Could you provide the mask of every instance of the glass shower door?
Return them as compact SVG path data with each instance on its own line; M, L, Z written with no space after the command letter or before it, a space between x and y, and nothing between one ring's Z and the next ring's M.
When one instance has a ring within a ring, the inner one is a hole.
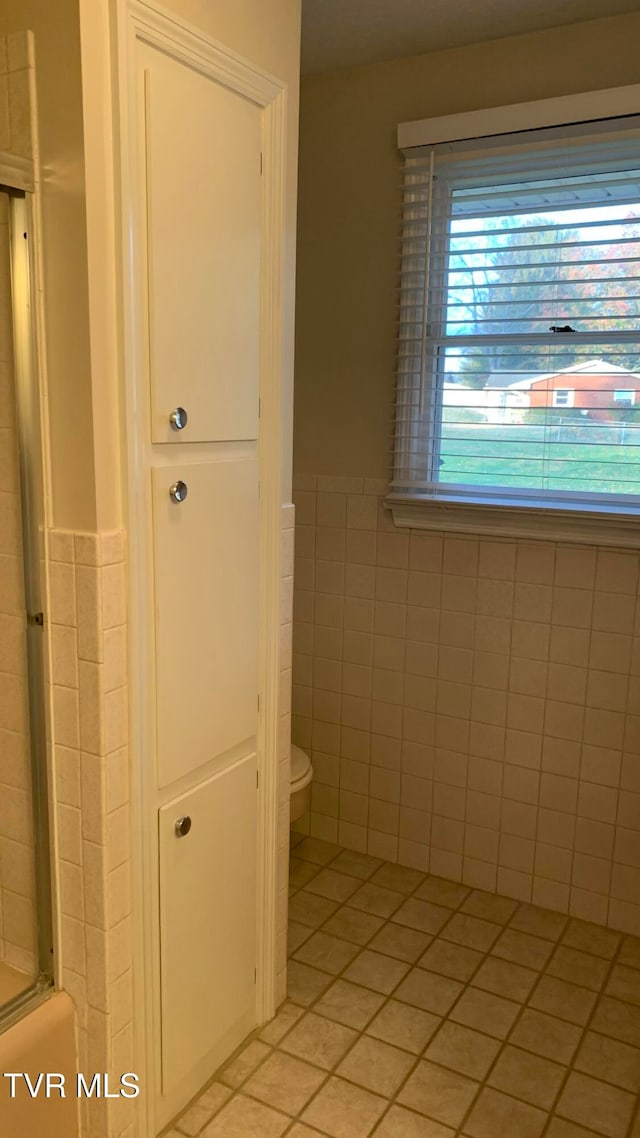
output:
M26 200L23 195L0 191L0 1018L25 994L50 982L51 964L48 834L46 799L46 743L44 725L43 628L40 614L41 522L38 499L40 443L32 362L31 299L29 293L29 261Z

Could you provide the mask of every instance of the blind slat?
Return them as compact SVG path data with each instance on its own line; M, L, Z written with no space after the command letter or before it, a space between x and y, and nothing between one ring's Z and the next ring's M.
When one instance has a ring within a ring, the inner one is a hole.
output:
M519 138L511 151L498 143L470 156L460 148L436 148L429 153L430 174L423 154L406 160L403 200L395 426L396 464L393 486L437 494L446 488L465 493L565 496L572 501L595 493L600 501L640 497L640 156L636 120L631 131L612 138L567 141L555 144L553 130L541 147L535 139L528 152ZM550 333L550 324L575 329L569 333Z

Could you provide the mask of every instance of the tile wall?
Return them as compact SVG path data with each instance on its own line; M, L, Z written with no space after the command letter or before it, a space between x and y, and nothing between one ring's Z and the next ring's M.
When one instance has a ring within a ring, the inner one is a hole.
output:
M118 1074L134 1070L132 974L128 728L126 576L124 532L85 534L53 530L49 536L51 670L57 834L56 871L61 934L61 965L58 980L74 999L77 1014L79 1071L109 1071ZM83 1134L94 1138L133 1138L132 1100L92 1100L84 1105Z
M638 592L640 556L635 552L534 541L500 540L397 530L383 504L385 481L305 475L295 480L296 524L292 740L311 751L314 769L311 814L302 824L312 835L415 868L636 934L640 933L640 610Z
M34 43L32 33L24 31L0 37L0 150L25 159L35 158L37 150L33 125L35 111L34 84Z

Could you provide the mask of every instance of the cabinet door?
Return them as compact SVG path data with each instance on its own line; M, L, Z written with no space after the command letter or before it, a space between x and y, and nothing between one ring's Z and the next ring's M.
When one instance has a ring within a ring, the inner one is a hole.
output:
M253 753L162 808L159 813L162 1002L161 1007L163 1088L165 1095L226 1038L231 1037L237 1024L255 1022L256 897L256 759ZM191 828L186 837L176 837L175 822L185 816L191 819Z
M160 467L153 469L154 559L156 622L156 718L158 783L161 788L246 741L252 750L257 721L258 585L258 502L257 461L254 457L223 459ZM179 480L185 482L189 491L184 501L177 503L170 498L170 487Z
M153 442L241 440L257 438L260 317L260 265L262 210L261 146L262 112L254 103L209 78L149 48L144 51L146 140L146 192L152 433ZM170 427L170 412L180 405L188 411L188 426L178 433Z

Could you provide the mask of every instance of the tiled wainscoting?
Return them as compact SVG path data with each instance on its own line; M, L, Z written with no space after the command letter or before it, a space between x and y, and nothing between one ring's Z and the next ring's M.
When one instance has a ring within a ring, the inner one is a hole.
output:
M303 839L292 852L289 999L272 1022L249 1042L175 1124L168 1138L281 1138L455 1138L639 1138L638 1093L640 1089L640 940L574 919L331 846L315 839Z
M51 669L57 828L57 880L61 918L61 983L74 999L77 1015L80 1071L134 1071L131 921L126 594L125 540L122 532L91 534L51 531L49 541ZM132 1100L93 1100L84 1104L83 1135L90 1138L135 1138Z
M0 150L20 158L37 160L36 102L35 95L35 63L34 38L30 31L20 31L0 37Z
M303 826L314 836L477 887L640 934L640 692L639 555L635 552L534 541L498 540L396 529L382 502L387 484L373 479L304 476L296 478L296 566L294 608L293 740L312 753L314 776L310 817Z

